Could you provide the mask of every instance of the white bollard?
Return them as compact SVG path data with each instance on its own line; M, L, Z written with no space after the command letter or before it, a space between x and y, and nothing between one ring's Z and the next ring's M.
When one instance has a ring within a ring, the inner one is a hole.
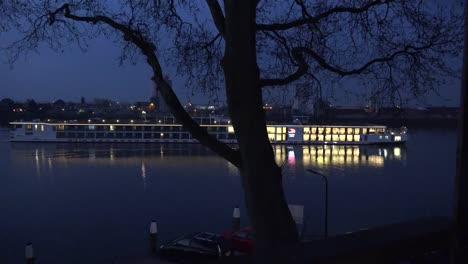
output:
M238 206L236 206L233 211L232 218L232 228L235 232L236 231L240 229L240 210Z
M149 236L150 242L150 247L151 255L153 255L153 256L157 254L157 249L158 245L157 240L157 232L158 232L157 228L157 224L153 219L150 224L150 238Z
M33 243L27 243L25 247L25 259L27 264L34 264L35 260L34 254L34 250L32 244Z

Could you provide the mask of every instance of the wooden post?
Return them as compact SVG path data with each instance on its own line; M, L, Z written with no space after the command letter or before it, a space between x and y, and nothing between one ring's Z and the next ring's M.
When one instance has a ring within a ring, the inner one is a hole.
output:
M150 224L149 241L150 239L150 251L152 256L155 256L157 253L158 247L157 232L157 224L153 219Z
M235 232L236 231L240 230L240 211L239 206L236 206L233 211L232 220L232 228Z
M34 264L35 262L34 252L33 248L32 243L27 243L25 247L25 260L27 264Z

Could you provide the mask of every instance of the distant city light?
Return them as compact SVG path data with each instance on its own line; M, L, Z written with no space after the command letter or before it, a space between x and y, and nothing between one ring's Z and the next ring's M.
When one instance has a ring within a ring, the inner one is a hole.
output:
M120 122L117 118L116 122L119 123Z
M130 120L131 123L134 123L134 120Z

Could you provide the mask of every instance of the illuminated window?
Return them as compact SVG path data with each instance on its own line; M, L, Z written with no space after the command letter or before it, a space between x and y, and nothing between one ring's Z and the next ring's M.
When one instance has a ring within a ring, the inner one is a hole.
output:
M329 134L325 135L325 141L331 141L331 136L332 135Z
M228 133L234 133L234 129L233 126L228 126Z
M360 135L354 135L354 140L355 142L359 142L360 140Z
M313 135L310 135L310 141L316 141L317 140L317 136L315 134L311 134Z
M354 133L355 135L359 135L360 131L359 132L360 128L354 128Z
M367 134L367 130L369 130L367 128L363 128L362 130L362 134Z
M331 134L331 128L329 127L328 126L325 130L326 135L327 134Z
M26 125L26 130L32 130L32 126L33 125L30 124Z
M114 131L115 130L115 126L113 125L112 125L109 127L110 131Z
M401 141L401 136L395 136L394 139L394 141Z
M38 130L38 125L36 123L34 126L35 131L36 130Z
M283 135L279 134L277 135L276 136L276 140L279 141L284 140L284 139Z
M41 125L40 129L41 127L41 131L45 131L45 126L43 125Z
M276 133L276 128L271 126L268 126L267 128L267 132L270 134L272 134Z
M332 136L333 141L339 141L339 135L335 134Z
M310 136L308 134L304 134L303 137L303 141L309 141Z
M269 133L271 134L268 134L269 139L271 140L275 140L275 134L273 133Z
M324 140L324 136L322 135L318 135L318 141L323 141Z
M340 141L346 141L346 135L342 134L343 135L339 135Z
M89 125L88 128L90 130L95 130L95 126L93 125ZM60 129L60 125L59 128L59 130L62 130L64 129Z
M324 128L323 127L319 127L318 130L318 134L323 134L324 130Z
M343 127L341 127L340 130L340 135L342 135L346 134L346 129Z
M333 128L332 129L332 133L336 135L339 134L339 128L335 127Z
M347 135L347 141L353 141L353 135Z
M317 132L317 128L316 127L312 127L311 129L311 133L314 134L318 133Z
M63 131L65 126L63 125L58 125L57 128L57 130L62 131Z
M306 127L304 127L303 130L303 134L310 134L310 128Z
M369 128L368 132L371 133L375 133L376 132L375 128Z

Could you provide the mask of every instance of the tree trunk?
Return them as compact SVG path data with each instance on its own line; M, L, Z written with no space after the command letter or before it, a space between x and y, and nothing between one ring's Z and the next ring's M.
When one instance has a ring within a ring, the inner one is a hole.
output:
M224 70L226 85L226 91L230 115L236 134L241 157L240 171L250 223L254 229L255 247L255 253L257 260L266 263L278 262L287 263L283 260L291 257L291 250L298 244L298 237L296 227L289 211L282 186L282 179L281 170L275 162L273 150L268 138L262 100L262 93L259 83L259 71L256 59L256 31L255 26L256 0L225 0L225 52L222 64Z
M467 263L468 255L463 249L468 241L468 156L468 141L466 135L463 133L468 133L468 116L467 112L468 92L468 6L465 0L464 33L465 31L464 42L463 67L462 75L460 108L458 128L458 140L456 162L456 172L454 192L455 196L454 203L454 221L455 232L453 250L454 248L452 263Z

